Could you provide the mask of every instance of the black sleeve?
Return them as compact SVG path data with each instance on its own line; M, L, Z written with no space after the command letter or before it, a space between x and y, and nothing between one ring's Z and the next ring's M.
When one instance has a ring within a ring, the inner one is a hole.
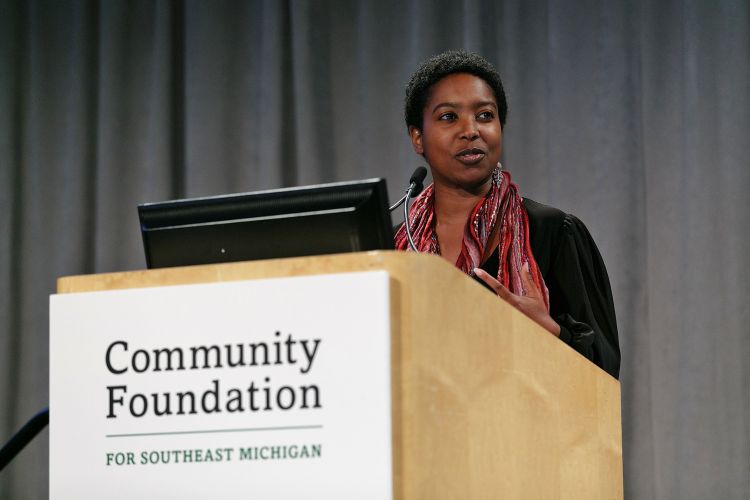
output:
M582 222L574 216L566 214L557 243L557 247L550 262L549 273L545 279L550 295L550 314L561 327L560 339L602 368L615 378L619 378L620 354L615 313L611 289L607 272L600 254L589 232Z

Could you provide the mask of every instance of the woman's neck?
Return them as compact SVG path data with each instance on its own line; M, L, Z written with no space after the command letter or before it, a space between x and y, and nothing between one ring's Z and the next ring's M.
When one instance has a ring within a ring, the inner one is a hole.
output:
M486 185L486 189L479 190L475 193L460 189L434 184L435 195L434 208L436 217L438 224L447 224L451 226L457 225L464 226L470 213L480 200L483 199L489 189L490 184Z
M436 223L434 228L438 239L441 256L453 264L455 264L461 251L464 230L470 213L485 195L487 191L472 193L459 189L454 189L436 184L435 189L434 207Z

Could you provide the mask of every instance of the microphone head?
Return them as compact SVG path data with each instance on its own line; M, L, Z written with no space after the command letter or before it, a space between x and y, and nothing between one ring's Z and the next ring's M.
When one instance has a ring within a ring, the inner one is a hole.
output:
M414 186L411 192L411 196L417 196L423 189L423 182L426 177L427 173L427 169L423 166L418 166L415 170L411 176L409 182L414 185Z

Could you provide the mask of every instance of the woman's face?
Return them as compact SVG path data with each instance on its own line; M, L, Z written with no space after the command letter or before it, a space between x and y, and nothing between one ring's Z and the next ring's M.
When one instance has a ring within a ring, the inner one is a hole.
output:
M423 125L422 130L410 126L409 131L415 152L424 156L430 167L436 186L453 187L473 192L482 191L488 184L502 152L502 133L495 96L492 90L485 81L471 74L457 73L445 77L431 87L429 96L423 111Z

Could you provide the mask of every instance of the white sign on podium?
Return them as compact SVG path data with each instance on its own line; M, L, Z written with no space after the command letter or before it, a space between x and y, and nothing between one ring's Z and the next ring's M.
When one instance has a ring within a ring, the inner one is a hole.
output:
M50 300L50 499L209 498L392 498L389 276L385 272L343 274L55 295Z

